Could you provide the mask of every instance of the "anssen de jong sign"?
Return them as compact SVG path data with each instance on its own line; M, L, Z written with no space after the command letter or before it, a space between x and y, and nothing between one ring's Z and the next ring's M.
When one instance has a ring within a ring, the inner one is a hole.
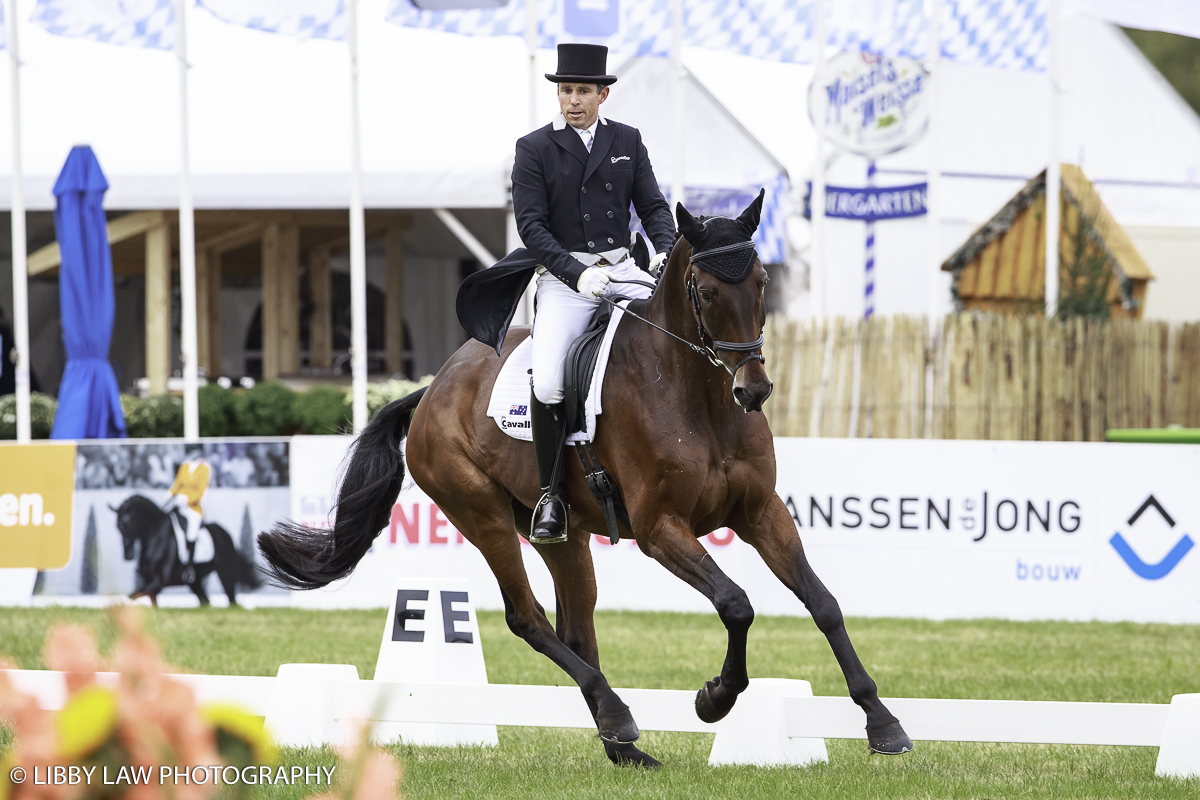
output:
M917 61L902 57L893 57L861 51L846 51L831 58L810 85L808 101L809 114L815 125L821 114L825 117L825 137L839 148L870 158L897 151L909 145L922 134L928 123L927 91L929 75Z

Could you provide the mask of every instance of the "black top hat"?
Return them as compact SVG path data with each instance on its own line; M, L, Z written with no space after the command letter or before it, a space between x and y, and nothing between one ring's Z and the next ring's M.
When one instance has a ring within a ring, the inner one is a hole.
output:
M575 43L558 44L558 65L556 74L547 73L544 77L553 82L591 83L606 86L616 82L617 76L607 75L606 63L608 48L602 45Z

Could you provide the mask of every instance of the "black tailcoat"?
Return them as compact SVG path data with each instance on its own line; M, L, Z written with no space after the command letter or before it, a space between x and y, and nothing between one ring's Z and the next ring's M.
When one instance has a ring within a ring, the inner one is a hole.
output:
M630 206L633 205L657 252L667 252L674 242L676 228L668 205L660 191L638 129L606 119L597 124L590 154L577 131L568 125L557 130L550 124L518 139L512 179L514 210L518 231L526 247L513 252L492 267L469 276L459 289L456 305L460 323L475 338L499 350L517 303L537 265L542 265L574 289L585 266L568 254L572 251L597 253L630 245Z

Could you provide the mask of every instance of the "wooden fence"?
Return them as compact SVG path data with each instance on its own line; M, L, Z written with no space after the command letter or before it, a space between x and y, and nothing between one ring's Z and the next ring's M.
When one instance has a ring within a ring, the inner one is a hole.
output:
M1179 324L1119 320L1104 322L1076 319L1064 322L1035 317L965 313L945 317L931 332L925 318L896 316L863 321L844 318L794 321L776 315L768 319L764 353L775 388L764 409L776 435L795 436L1089 441L1103 441L1106 429L1168 426L1200 427L1200 323Z

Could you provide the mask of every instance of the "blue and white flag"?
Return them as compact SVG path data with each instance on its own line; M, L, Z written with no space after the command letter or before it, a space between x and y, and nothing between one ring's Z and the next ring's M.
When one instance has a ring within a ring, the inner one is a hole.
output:
M537 47L551 49L561 42L587 42L606 45L610 50L630 56L669 56L671 39L670 0L512 0L503 8L437 11L418 10L407 0L391 0L387 13L387 20L397 25L475 36L506 35L524 37L526 33L528 2L536 2L538 28L536 39Z
M70 37L85 38L106 43L167 50L173 49L175 38L175 0L38 0L31 20L53 34Z
M347 17L344 0L196 0L196 4L223 21L267 32L308 39L344 40L347 32Z
M811 64L816 25L816 0L684 0L684 45L726 51L760 59ZM942 0L941 55L958 63L1038 71L1046 69L1048 41L1047 12L1049 0ZM671 20L669 0L531 0L537 3L538 47L551 48L561 41L586 41L605 45L625 55L669 56ZM840 50L861 49L916 58L926 57L928 24L924 0L845 0L827 4L827 44ZM514 0L500 9L453 11L420 11L407 0L391 0L387 19L395 24L469 35L525 35L527 0Z

